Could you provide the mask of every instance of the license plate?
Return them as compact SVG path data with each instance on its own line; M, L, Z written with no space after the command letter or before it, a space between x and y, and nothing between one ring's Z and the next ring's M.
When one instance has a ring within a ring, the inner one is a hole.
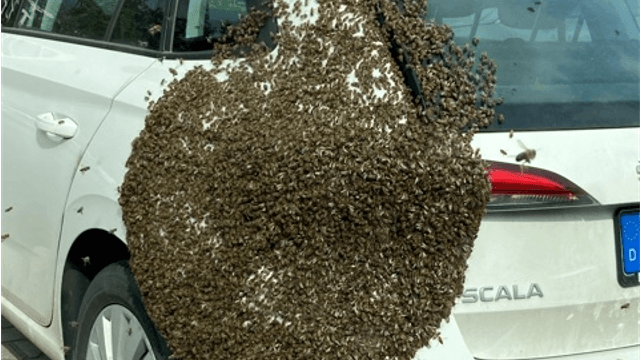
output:
M640 211L636 208L621 209L616 216L616 231L618 258L618 278L621 285L625 287L640 285L639 277L640 269Z

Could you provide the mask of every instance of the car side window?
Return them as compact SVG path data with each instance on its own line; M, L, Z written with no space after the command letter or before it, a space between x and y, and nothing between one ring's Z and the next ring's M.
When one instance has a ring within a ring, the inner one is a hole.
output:
M2 0L1 7L2 5L2 11L1 22L2 26L13 26L16 18L19 12L19 8L22 0Z
M227 26L237 24L240 20L240 18L248 13L247 2L243 0L179 0L174 33L173 50L177 52L213 50L213 43L223 35Z
M115 12L119 0L23 0L18 14L17 27L26 28L90 39L101 40L105 38L107 29L110 21Z
M162 29L162 23L166 1L164 0L125 0L122 6L109 41L113 42L155 50L159 50L160 40Z

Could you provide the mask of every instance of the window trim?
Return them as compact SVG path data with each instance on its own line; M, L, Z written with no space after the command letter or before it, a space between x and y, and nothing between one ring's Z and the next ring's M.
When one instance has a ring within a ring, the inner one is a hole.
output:
M64 42L67 43L83 45L110 50L123 52L152 57L157 57L164 52L163 51L146 49L127 45L109 42L102 40L97 40L80 38L67 35L55 34L42 31L27 29L21 29L6 27L2 27L1 32L10 34L21 35L32 37Z
M173 53L173 42L176 23L177 15L179 0L167 0L167 8L171 10L169 16L166 16L167 19L166 24L168 31L164 32L163 36L165 37L164 45L163 49L170 53Z
M93 47L115 51L150 57L173 59L183 58L197 60L210 59L213 55L213 51L201 52L195 52L187 54L177 53L170 51L172 44L172 36L175 24L175 14L177 10L178 0L166 0L164 15L162 23L164 28L169 31L162 31L159 50L152 50L109 41L111 37L125 0L120 0L105 33L105 38L101 40L89 39L26 28L17 28L18 17L11 26L2 26L0 30L5 33L9 34L20 35Z

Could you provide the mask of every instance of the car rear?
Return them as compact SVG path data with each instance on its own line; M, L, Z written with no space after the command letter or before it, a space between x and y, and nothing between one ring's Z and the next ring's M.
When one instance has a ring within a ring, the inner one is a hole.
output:
M488 174L492 182L492 199L470 259L464 293L455 309L455 316L467 345L475 358L482 359L594 358L640 359L639 297L640 197L639 64L639 14L637 0L567 1L433 1L429 2L429 18L453 27L458 45L479 37L478 54L485 52L498 63L496 96L506 99L497 111L505 116L504 124L495 124L476 135L473 143L489 162Z

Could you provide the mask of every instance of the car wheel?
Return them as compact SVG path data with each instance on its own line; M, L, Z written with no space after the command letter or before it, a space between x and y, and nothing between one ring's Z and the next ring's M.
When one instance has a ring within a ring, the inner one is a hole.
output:
M73 359L78 360L117 359L122 360L145 360L166 359L169 354L168 346L144 310L139 289L126 260L109 265L99 272L91 282L83 299L78 318L79 327L73 351Z

